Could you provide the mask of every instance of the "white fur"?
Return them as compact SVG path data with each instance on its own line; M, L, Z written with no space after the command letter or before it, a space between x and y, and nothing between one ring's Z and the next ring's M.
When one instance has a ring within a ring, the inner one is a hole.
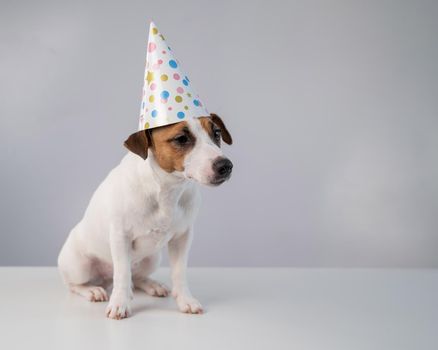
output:
M199 183L207 184L213 175L212 170L212 161L223 154L221 149L213 143L196 118L188 122L191 131L197 139L196 145L186 157L184 172L166 173L156 162L151 152L146 160L132 153L128 153L99 186L93 195L83 218L72 230L59 255L58 263L61 274L70 290L83 296L92 301L108 301L106 290L102 287L112 280L113 288L107 309L107 317L118 319L129 316L133 287L141 289L150 295L164 296L168 294L168 288L148 277L159 265L162 247L168 245L172 277L172 293L181 311L191 313L202 313L202 306L192 295L187 284L186 273L188 253L193 235L193 224L200 205Z

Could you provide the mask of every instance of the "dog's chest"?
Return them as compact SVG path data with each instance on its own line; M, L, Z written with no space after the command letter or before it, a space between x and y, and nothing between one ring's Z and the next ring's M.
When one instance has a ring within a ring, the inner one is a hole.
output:
M192 202L189 194L183 194L179 200L169 201L164 200L160 201L155 197L148 198L143 214L137 216L139 219L132 228L133 237L132 246L132 252L135 259L140 259L145 256L153 254L162 249L165 244L175 235L181 234L187 230L193 220L192 210Z

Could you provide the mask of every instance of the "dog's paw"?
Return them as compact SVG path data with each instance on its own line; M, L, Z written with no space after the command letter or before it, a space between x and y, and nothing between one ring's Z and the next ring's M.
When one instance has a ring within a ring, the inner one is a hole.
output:
M107 293L104 288L95 286L97 287L91 286L93 287L89 287L88 292L87 299L92 302L99 302L108 301L108 297Z
M125 297L121 297L117 295L112 295L110 299L109 303L106 309L106 315L108 318L120 320L121 319L129 317L131 314L130 302L129 301L129 296Z
M70 288L71 291L80 295L86 298L88 301L93 302L97 302L108 301L108 295L105 289L99 286L79 285L71 285Z
M202 314L203 310L202 306L199 301L192 297L191 296L177 295L176 297L176 301L180 311L184 313L195 314Z
M159 282L152 279L146 279L148 280L137 282L135 283L135 287L140 289L147 293L148 295L161 297L165 297L169 295L169 291L167 287Z

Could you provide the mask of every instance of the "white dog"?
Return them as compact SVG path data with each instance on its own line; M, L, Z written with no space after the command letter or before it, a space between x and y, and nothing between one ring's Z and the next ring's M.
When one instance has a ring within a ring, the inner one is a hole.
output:
M200 203L199 183L207 185L220 185L231 176L232 162L224 157L220 147L221 138L226 144L232 144L232 139L222 120L215 113L207 117L194 118L186 121L132 134L124 143L130 151L117 167L112 170L93 195L83 218L71 232L58 257L58 265L64 281L70 290L92 301L107 301L108 297L105 288L112 279L113 289L106 312L107 317L121 319L129 316L133 287L155 296L168 296L167 288L149 277L160 264L161 250L167 243L172 273L172 294L176 299L179 309L186 313L202 313L202 306L192 295L187 285L186 274L188 254L193 234L193 225Z

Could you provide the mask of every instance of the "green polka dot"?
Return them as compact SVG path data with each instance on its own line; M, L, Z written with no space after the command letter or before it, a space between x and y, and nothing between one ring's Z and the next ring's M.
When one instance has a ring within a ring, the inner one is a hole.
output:
M186 105L185 107L184 105L184 109L187 110L190 108Z

